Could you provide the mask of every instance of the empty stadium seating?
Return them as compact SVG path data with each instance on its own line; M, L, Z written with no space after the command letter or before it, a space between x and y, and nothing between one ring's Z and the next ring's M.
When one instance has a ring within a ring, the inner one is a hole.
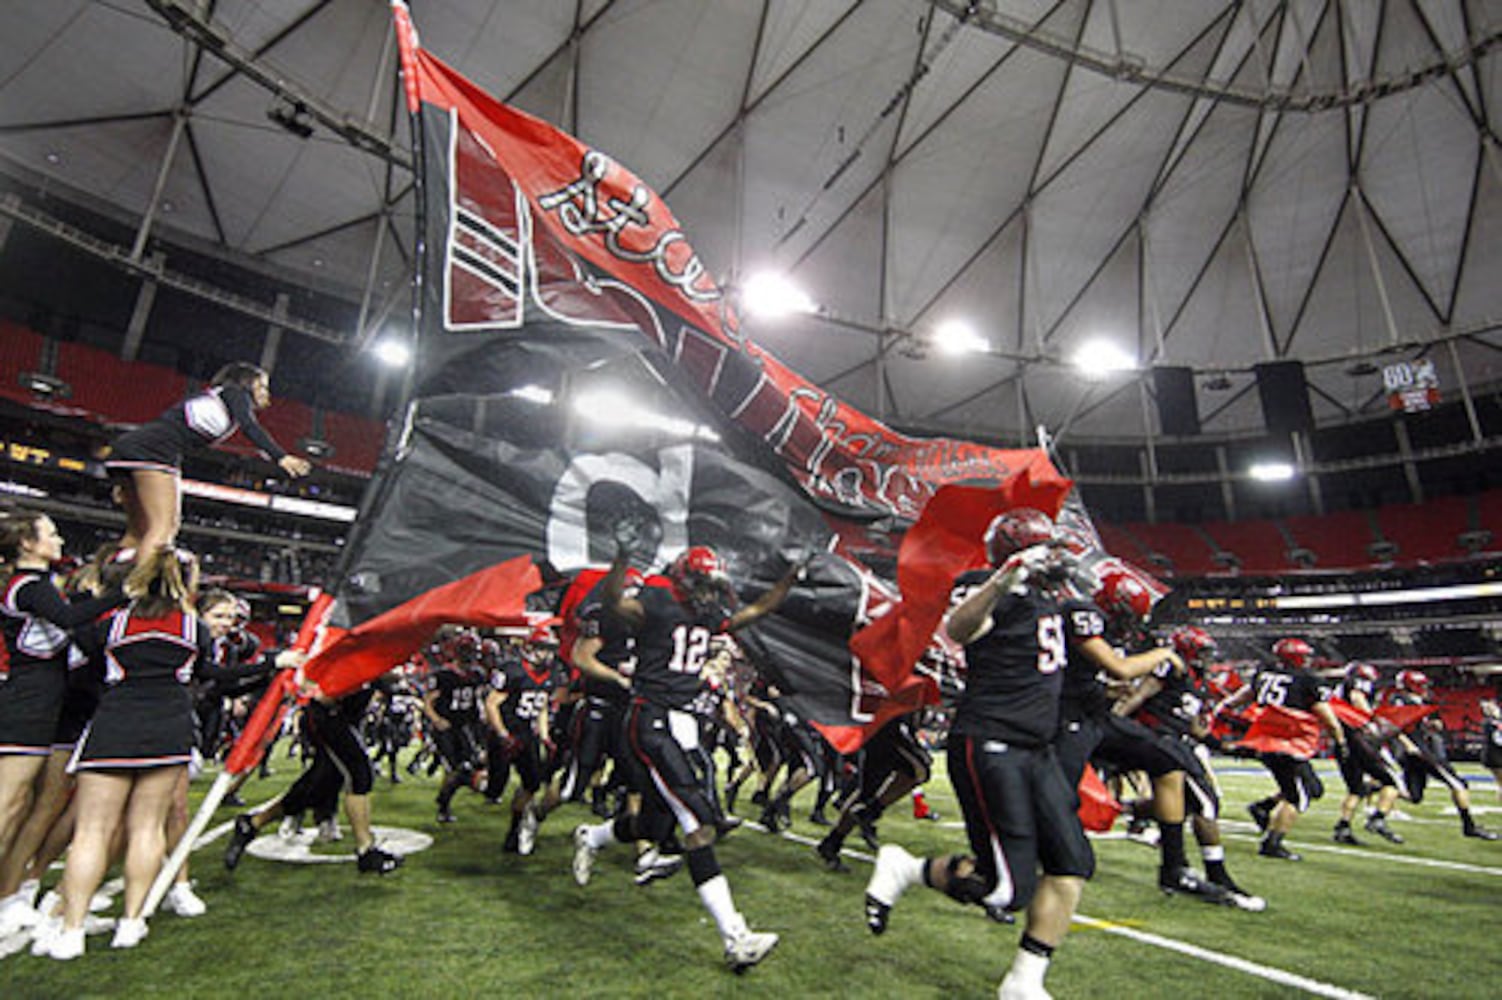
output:
M1189 527L1180 525L1139 523L1128 526L1127 531L1150 551L1161 554L1169 560L1174 576L1201 576L1225 571L1225 567L1215 561L1215 552L1202 536Z
M1242 574L1276 574L1298 568L1287 556L1290 546L1275 522L1260 520L1240 522L1207 522L1200 527L1221 549L1237 556Z
M1404 563L1450 559L1465 555L1458 539L1469 527L1468 504L1466 497L1445 497L1418 504L1400 504L1383 506L1376 511L1377 522L1383 537L1397 545L1397 560Z
M1335 569L1368 566L1376 562L1368 548L1377 540L1372 531L1368 515L1358 511L1345 511L1321 516L1296 516L1287 518L1284 522L1297 546L1312 552L1316 560L1314 569Z

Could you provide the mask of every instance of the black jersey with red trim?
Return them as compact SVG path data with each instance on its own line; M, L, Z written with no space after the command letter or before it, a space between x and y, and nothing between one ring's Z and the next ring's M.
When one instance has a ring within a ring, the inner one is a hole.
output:
M489 682L490 688L507 695L500 705L500 713L507 730L513 734L537 731L538 722L542 717L557 686L557 678L547 663L534 666L519 656L512 655L503 658L491 672Z
M1111 712L1112 701L1107 692L1106 683L1098 665L1077 647L1090 639L1105 638L1108 621L1093 602L1072 599L1064 603L1063 612L1068 645L1067 662L1063 674L1060 712L1063 719L1077 719L1102 716Z
M603 603L604 594L603 579L597 579L586 594L575 606L573 613L578 638L598 638L603 642L596 653L597 659L628 677L634 674L636 666L635 647L636 641L628 626L615 615L608 612ZM586 695L621 702L629 700L629 692L616 683L598 679L583 673L583 689ZM640 588L628 586L623 593L626 597L640 597Z
M1154 669L1153 675L1161 685L1160 690L1144 702L1138 712L1139 720L1156 729L1179 736L1189 736L1204 713L1207 699L1204 691L1192 677L1175 671L1172 664L1166 661Z
M260 425L255 415L254 404L250 390L235 383L208 389L172 407L147 426L157 425L174 436L180 450L187 451L193 448L220 443L240 429L272 461L279 461L286 453Z
M196 665L212 660L213 652L209 630L196 615L175 610L158 617L142 617L133 605L116 612L97 627L102 630L106 686L170 681L184 686L191 681Z
M633 690L637 696L661 707L687 709L698 694L701 682L701 670L710 657L712 638L725 630L726 620L722 611L702 611L684 606L667 586L650 584L641 588L636 598L645 612L645 619L635 631L637 664L633 680Z
M21 570L10 577L0 598L0 628L5 644L4 672L0 672L0 679L12 672L47 666L66 668L71 630L87 624L123 602L123 595L116 594L70 602L61 595L46 572Z
M1353 675L1347 675L1336 685L1333 695L1350 704L1356 704L1352 696L1358 692L1364 696L1368 706L1375 707L1377 703L1377 689L1375 680Z
M427 690L439 692L433 702L433 706L438 715L451 723L470 723L478 718L479 704L487 679L482 675L445 667L430 673L427 683Z
M965 646L966 686L958 701L952 729L954 733L984 740L994 739L1034 747L1052 742L1057 730L1063 669L1067 653L1062 607L1056 598L1030 588L1001 595L991 613L992 628ZM991 570L966 572L955 581L951 601L956 607L975 589L990 580Z
M1307 671L1274 666L1264 666L1258 670L1253 680L1254 697L1257 704L1278 706L1285 708L1308 711L1321 702L1327 700L1328 693L1315 676Z

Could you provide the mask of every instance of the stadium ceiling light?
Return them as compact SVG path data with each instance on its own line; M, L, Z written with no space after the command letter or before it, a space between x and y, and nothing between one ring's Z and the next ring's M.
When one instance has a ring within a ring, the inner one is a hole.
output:
M978 334L973 326L961 319L953 318L942 321L935 329L932 342L943 353L949 355L959 355L973 353L983 353L990 349L990 343Z
M541 405L547 405L552 403L555 397L553 391L545 387L532 384L527 384L511 391L508 395Z
M1085 342L1073 355L1072 362L1087 378L1100 379L1118 372L1136 369L1136 360L1132 355L1115 343L1104 339L1096 339Z
M400 368L406 366L411 360L411 349L407 344L398 339L389 336L377 342L373 348L374 354L384 364L393 368Z
M797 313L811 313L817 311L817 305L805 292L790 281L786 276L772 272L761 272L750 277L741 287L741 305L747 311L762 318L777 318Z
M614 390L604 389L579 393L573 400L573 408L580 417L597 425L628 429L645 428L682 438L691 438L712 442L720 441L719 436L712 429L688 420L659 413L635 403L622 393Z
M1291 463L1277 461L1254 463L1249 470L1250 476L1255 480L1262 482L1281 482L1291 480L1295 474L1295 470Z

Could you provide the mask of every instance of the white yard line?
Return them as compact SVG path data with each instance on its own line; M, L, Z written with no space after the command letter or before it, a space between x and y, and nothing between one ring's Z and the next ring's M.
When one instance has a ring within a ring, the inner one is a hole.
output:
M1174 952L1260 978L1281 985L1301 990L1309 994L1343 1000L1375 1000L1370 995L1325 983L1294 973L1170 938L1077 913L1073 918L1076 924ZM792 842L813 847L819 842L815 839L785 830L779 836ZM842 856L874 864L874 855L846 847L842 852ZM764 830L758 823L746 822L746 827Z
M1502 877L1502 868L1476 865L1460 862L1411 856L1396 852L1379 852L1345 846L1326 845L1301 841L1286 841L1289 846L1300 851L1310 851L1353 856L1379 861L1390 864L1403 864ZM1222 821L1221 827L1224 834L1244 840L1259 840L1259 834L1235 828L1244 826L1250 828L1252 824L1232 824Z

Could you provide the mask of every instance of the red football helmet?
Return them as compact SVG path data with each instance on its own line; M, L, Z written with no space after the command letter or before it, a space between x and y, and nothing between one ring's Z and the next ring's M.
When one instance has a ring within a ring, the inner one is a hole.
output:
M1020 507L998 515L990 522L984 538L987 555L993 567L1000 567L1011 555L1035 545L1049 541L1054 537L1054 522L1047 514L1033 508Z
M1174 630L1171 636L1172 647L1188 665L1206 665L1218 652L1218 647L1213 637L1202 628L1195 626L1183 626Z
M1304 639L1293 637L1287 637L1279 640L1274 644L1272 650L1275 657L1285 665L1295 669L1305 669L1311 664L1315 652L1311 644Z
M679 555L669 567L666 574L672 584L675 595L680 601L698 605L706 605L722 600L729 587L729 582L722 559L712 548L705 546L692 546Z
M1408 669L1399 672L1396 677L1396 686L1398 690L1414 694L1421 698L1427 698L1429 692L1430 680L1425 672L1414 669Z
M1121 625L1139 626L1147 621L1153 606L1153 599L1146 587L1140 580L1125 572L1115 571L1106 573L1094 596L1095 602L1113 623Z
M1374 683L1379 679L1379 673L1376 667L1369 664L1360 662L1352 662L1346 667L1345 676L1353 680L1359 679Z

